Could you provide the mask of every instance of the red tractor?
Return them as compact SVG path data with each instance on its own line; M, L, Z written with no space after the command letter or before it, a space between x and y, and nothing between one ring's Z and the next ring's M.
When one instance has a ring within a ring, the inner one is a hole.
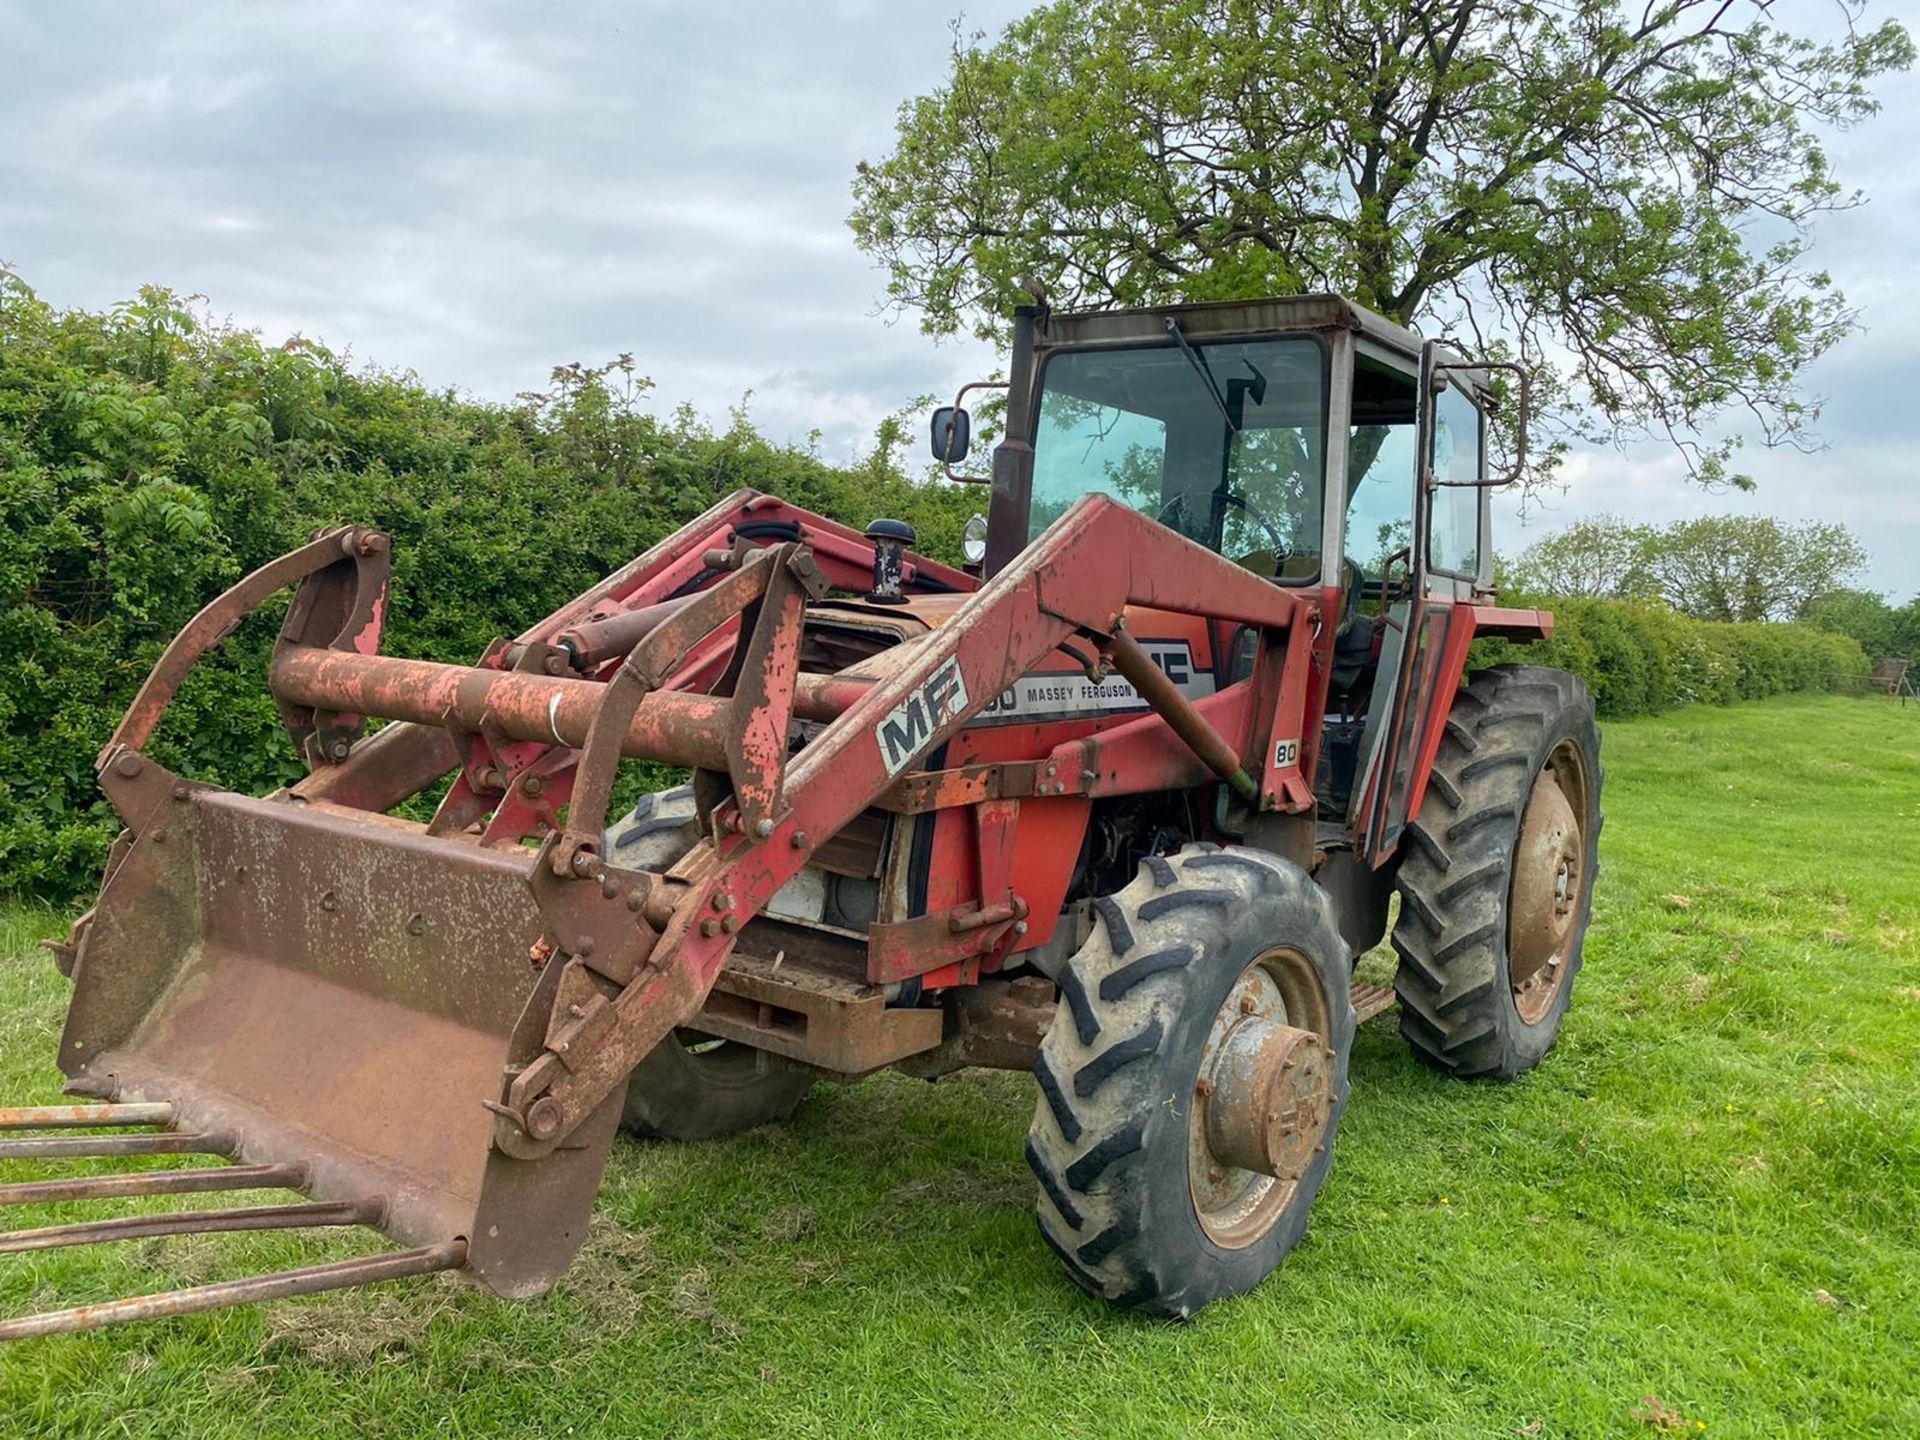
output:
M1544 638L1552 617L1495 603L1487 519L1489 370L1335 297L1075 315L1020 310L988 517L969 526L965 570L916 555L909 527L880 519L860 531L754 492L736 493L560 611L466 666L380 656L390 553L378 531L338 528L240 582L178 636L98 760L102 786L124 821L98 899L57 955L76 986L58 1056L71 1091L102 1103L0 1111L0 1127L83 1132L0 1140L6 1155L216 1154L235 1163L0 1184L9 1203L285 1185L303 1202L84 1221L0 1236L0 1252L191 1230L374 1225L405 1247L343 1262L0 1322L6 1339L452 1268L505 1296L537 1295L565 1271L581 1240L615 1129L690 1141L783 1119L815 1081L896 1068L929 1078L968 1065L1032 1069L1039 1091L1028 1145L1042 1233L1078 1284L1119 1304L1176 1317L1258 1284L1298 1239L1331 1165L1356 1024L1394 1002L1414 1054L1447 1075L1512 1077L1541 1060L1565 1015L1590 910L1602 784L1593 704L1571 675L1524 665L1463 673L1474 638ZM268 682L310 775L262 799L169 774L143 748L187 668L268 594L297 581ZM606 823L623 757L682 765L692 778ZM1355 957L1381 941L1397 894L1394 992L1352 984ZM935 455L962 459L970 421L957 407L934 416ZM389 812L451 775L428 824Z

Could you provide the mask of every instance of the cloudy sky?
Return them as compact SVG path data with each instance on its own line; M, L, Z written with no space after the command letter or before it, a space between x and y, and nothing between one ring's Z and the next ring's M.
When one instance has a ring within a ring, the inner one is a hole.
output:
M151 281L207 296L215 310L274 339L298 331L373 362L492 399L543 386L553 364L632 352L666 408L685 400L718 417L750 390L756 423L778 439L821 430L830 459L852 455L879 419L920 393L947 393L995 362L970 342L935 344L878 311L883 279L854 248L844 224L854 163L887 150L897 103L941 79L956 0L855 0L527 4L123 4L0 0L0 255L55 304L104 307ZM1920 589L1920 328L1920 268L1912 264L1920 197L1910 146L1920 130L1920 83L1903 76L1885 87L1882 117L1831 142L1839 175L1871 193L1872 205L1825 223L1817 252L1863 312L1868 328L1812 372L1811 387L1828 399L1821 454L1750 454L1758 495L1708 495L1686 485L1677 463L1657 449L1576 455L1566 492L1501 531L1507 551L1580 515L1606 509L1654 521L1719 510L1843 519L1874 552L1870 583L1901 598ZM969 0L967 25L995 29L1027 6L1015 0ZM1920 0L1877 0L1870 11L1920 27Z

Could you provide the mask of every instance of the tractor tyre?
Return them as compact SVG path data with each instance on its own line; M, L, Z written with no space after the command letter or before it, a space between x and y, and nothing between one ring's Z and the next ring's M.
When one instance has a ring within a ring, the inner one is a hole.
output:
M622 1124L638 1138L691 1141L719 1138L789 1117L815 1082L812 1076L755 1047L686 1030L674 1030L637 1065L631 1075ZM691 786L682 786L642 797L633 810L606 830L602 849L608 864L657 873L670 869L702 836Z
M1080 1287L1124 1307L1179 1319L1258 1284L1301 1238L1312 1202L1330 1170L1334 1137L1348 1096L1347 1063L1356 1023L1349 995L1351 958L1329 899L1298 866L1261 851L1195 844L1170 857L1151 856L1124 890L1093 901L1100 923L1059 974L1061 1002L1034 1064L1040 1093L1025 1155L1040 1184L1035 1206L1042 1234Z
M1599 742L1594 705L1582 681L1564 671L1510 664L1475 673L1454 700L1420 811L1408 830L1396 881L1402 904L1393 934L1401 1031L1418 1059L1452 1076L1512 1078L1536 1065L1553 1045L1569 1005L1590 915L1601 824Z

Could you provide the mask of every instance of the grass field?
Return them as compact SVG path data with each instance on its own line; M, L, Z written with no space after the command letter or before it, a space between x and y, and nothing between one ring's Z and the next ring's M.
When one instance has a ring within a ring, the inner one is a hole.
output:
M546 1301L511 1307L445 1280L20 1345L0 1353L0 1436L990 1435L1505 1436L1920 1435L1920 715L1876 701L1793 700L1616 725L1606 731L1608 823L1594 925L1567 1032L1543 1068L1514 1085L1460 1085L1416 1067L1387 1019L1362 1034L1338 1159L1305 1242L1261 1291L1179 1326L1110 1314L1067 1283L1036 1233L1020 1150L1033 1099L1024 1076L965 1075L935 1086L888 1077L854 1088L819 1087L790 1125L699 1149L617 1145L590 1250ZM208 1237L0 1262L0 1310L198 1282L254 1266L351 1253L354 1239ZM0 928L0 1092L17 1101L56 1095L51 1059L66 985L28 942L59 928L59 916L13 912Z

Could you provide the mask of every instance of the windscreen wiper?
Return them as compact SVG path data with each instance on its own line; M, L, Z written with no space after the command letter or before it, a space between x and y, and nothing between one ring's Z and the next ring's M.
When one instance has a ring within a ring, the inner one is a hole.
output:
M1167 316L1165 323L1168 331L1203 382L1210 397L1218 409L1230 433L1238 433L1242 427L1235 422L1227 404L1204 358L1192 347L1175 318Z

